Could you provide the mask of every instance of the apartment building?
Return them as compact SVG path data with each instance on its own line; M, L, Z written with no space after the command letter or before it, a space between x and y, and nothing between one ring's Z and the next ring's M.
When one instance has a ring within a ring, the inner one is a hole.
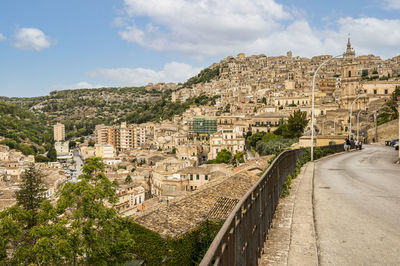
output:
M137 207L142 204L145 200L145 189L141 185L134 183L130 184L123 184L118 187L116 191L117 203L113 207L120 213L127 216L132 214L137 211Z
M54 141L64 141L65 139L65 125L60 123L58 123L53 126L54 136Z
M238 152L244 151L245 147L245 139L243 136L243 132L239 132L233 127L230 129L225 128L215 133L210 136L210 151L208 155L208 159L215 159L218 153L224 149L229 150L232 154L236 154Z

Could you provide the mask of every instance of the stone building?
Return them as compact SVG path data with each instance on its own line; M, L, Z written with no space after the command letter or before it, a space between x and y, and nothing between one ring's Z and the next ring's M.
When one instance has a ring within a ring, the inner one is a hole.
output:
M117 203L113 207L120 213L126 216L132 215L133 213L137 211L138 206L140 206L145 200L145 190L142 186L138 184L133 183L131 184L123 184L118 187L116 191Z
M219 131L215 133L210 136L210 151L208 155L208 159L215 159L218 153L225 149L229 151L233 154L235 154L238 152L244 151L245 147L245 139L243 136L243 132L239 132L232 127L231 129L226 128Z

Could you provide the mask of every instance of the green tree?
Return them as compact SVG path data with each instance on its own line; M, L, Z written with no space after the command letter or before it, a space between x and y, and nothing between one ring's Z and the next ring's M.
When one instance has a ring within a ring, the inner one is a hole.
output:
M47 155L47 156L51 162L53 162L57 161L57 153L53 145L48 152Z
M232 153L229 151L225 149L224 149L218 153L216 157L215 162L219 164L219 163L223 163L227 164L231 161L232 157Z
M262 101L265 105L267 102L267 101L266 97L264 97L263 96Z
M95 146L95 142L92 140L91 139L88 143L88 146L93 147Z
M230 112L231 105L229 102L225 107L224 112Z
M295 110L294 113L289 116L288 122L288 126L289 134L287 137L297 138L301 136L304 130L304 129L307 125L309 120L307 118L307 113L300 110Z
M72 140L69 142L69 148L72 149L76 147L76 142Z
M36 163L43 162L48 162L51 160L48 158L49 157L39 154L35 156L35 161Z
M288 124L286 122L282 122L279 126L279 127L272 133L276 135L285 137L291 135L290 131L289 133Z
M250 146L255 147L257 142L261 140L264 136L267 133L263 132L258 132L253 134L248 137L248 142Z
M237 152L234 156L233 158L233 162L234 164L243 163L245 162L244 157L244 152Z
M248 138L252 135L252 131L247 131L246 136L246 138Z
M256 148L255 148L257 152L261 155L275 154L290 146L298 141L298 139L294 138L287 139L283 138L278 138L280 139L272 139L267 142L261 141L257 142Z
M125 219L118 216L115 210L105 205L111 206L116 203L117 199L115 192L118 183L109 181L104 174L104 165L101 159L95 157L88 159L83 168L82 181L75 183L67 183L62 187L56 209L58 213L62 213L64 221L69 221L67 242L66 244L69 248L69 254L70 263L77 264L93 265L98 264L107 264L111 265L120 264L130 259L132 256L133 241L129 232L125 225L126 223Z
M40 170L37 170L33 165L26 169L22 176L21 175L22 182L19 190L15 192L16 199L18 205L22 206L28 212L29 216L29 222L28 226L31 227L35 224L37 212L44 198L43 194L45 190L43 179L43 175Z
M389 100L387 100L383 107L379 110L379 113L377 118L378 120L378 125L380 125L385 123L396 119L399 118L399 114L397 109L398 103L398 97L400 97L400 87L396 85L396 88L392 94Z
M82 182L64 184L58 195L59 199L54 207L48 200L40 199L41 192L37 189L30 189L30 194L39 195L33 200L29 197L19 197L18 204L0 213L0 265L7 265L119 265L133 258L133 237L130 231L131 222L127 219L119 216L114 209L110 208L116 201L115 189L117 184L109 181L104 175L104 165L100 158L90 158L83 168ZM38 176L34 170L27 170L27 176ZM32 209L35 213L35 222L31 224ZM35 187L33 184L28 187Z
M125 184L129 184L132 183L132 179L130 175L128 174L125 179Z

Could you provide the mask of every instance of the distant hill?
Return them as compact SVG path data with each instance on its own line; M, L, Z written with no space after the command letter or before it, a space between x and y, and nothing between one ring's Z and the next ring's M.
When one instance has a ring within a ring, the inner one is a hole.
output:
M204 105L213 103L212 98L205 96L190 99L184 103L176 102L171 102L171 90L165 90L147 89L144 87L128 87L124 88L111 88L85 89L54 91L48 96L19 98L14 98L0 97L4 104L15 107L20 106L21 109L36 117L40 117L42 124L52 125L58 122L65 124L67 139L71 139L92 134L96 124L104 124L109 125L118 124L124 121L131 123L144 123L150 121L158 121L166 119L170 119L175 115L181 114L192 105ZM190 85L199 80L207 80L216 73L213 74L209 71L203 71L199 74L198 79L191 78Z
M13 104L9 104L3 101L0 101L0 136L4 138L0 143L21 151L27 155L31 154L33 155L39 152L44 152L44 147L46 143L51 143L52 139L52 132L50 127L48 124L48 120L46 116L42 114L35 114L23 107Z

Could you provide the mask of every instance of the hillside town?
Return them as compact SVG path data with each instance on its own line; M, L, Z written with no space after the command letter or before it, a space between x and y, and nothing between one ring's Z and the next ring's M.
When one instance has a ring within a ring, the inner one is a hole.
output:
M57 162L35 163L34 156L26 156L6 146L0 146L0 210L15 203L14 195L24 170L33 163L45 174L46 194L47 199L55 200L58 187L67 182L78 182L85 159L99 156L106 165L105 176L119 184L117 191L118 203L111 206L124 216L132 217L141 224L163 235L178 236L188 231L209 217L226 218L237 202L268 165L268 156L262 157L249 146L247 138L251 133L274 132L296 109L306 113L309 120L312 110L311 106L314 71L325 61L331 59L317 74L315 89L315 125L312 129L310 120L303 134L292 147L309 147L312 140L316 146L343 144L346 137L368 142L383 141L384 137L375 129L377 112L400 84L400 56L385 60L373 55L356 56L349 39L344 54L338 58L327 55L316 56L310 59L293 56L290 50L285 56L269 57L262 55L247 56L243 54L228 57L208 68L218 70L218 76L208 82L184 86L173 84L149 84L146 88L150 90L172 90L172 102L184 102L190 98L204 95L215 98L215 104L197 106L193 105L181 115L176 115L170 120L132 124L125 122L115 125L97 124L93 135L85 136L84 141L72 148L67 138L64 124L56 123L53 128ZM210 163L223 151L227 151L238 160L233 164ZM311 131L316 138L311 140Z

